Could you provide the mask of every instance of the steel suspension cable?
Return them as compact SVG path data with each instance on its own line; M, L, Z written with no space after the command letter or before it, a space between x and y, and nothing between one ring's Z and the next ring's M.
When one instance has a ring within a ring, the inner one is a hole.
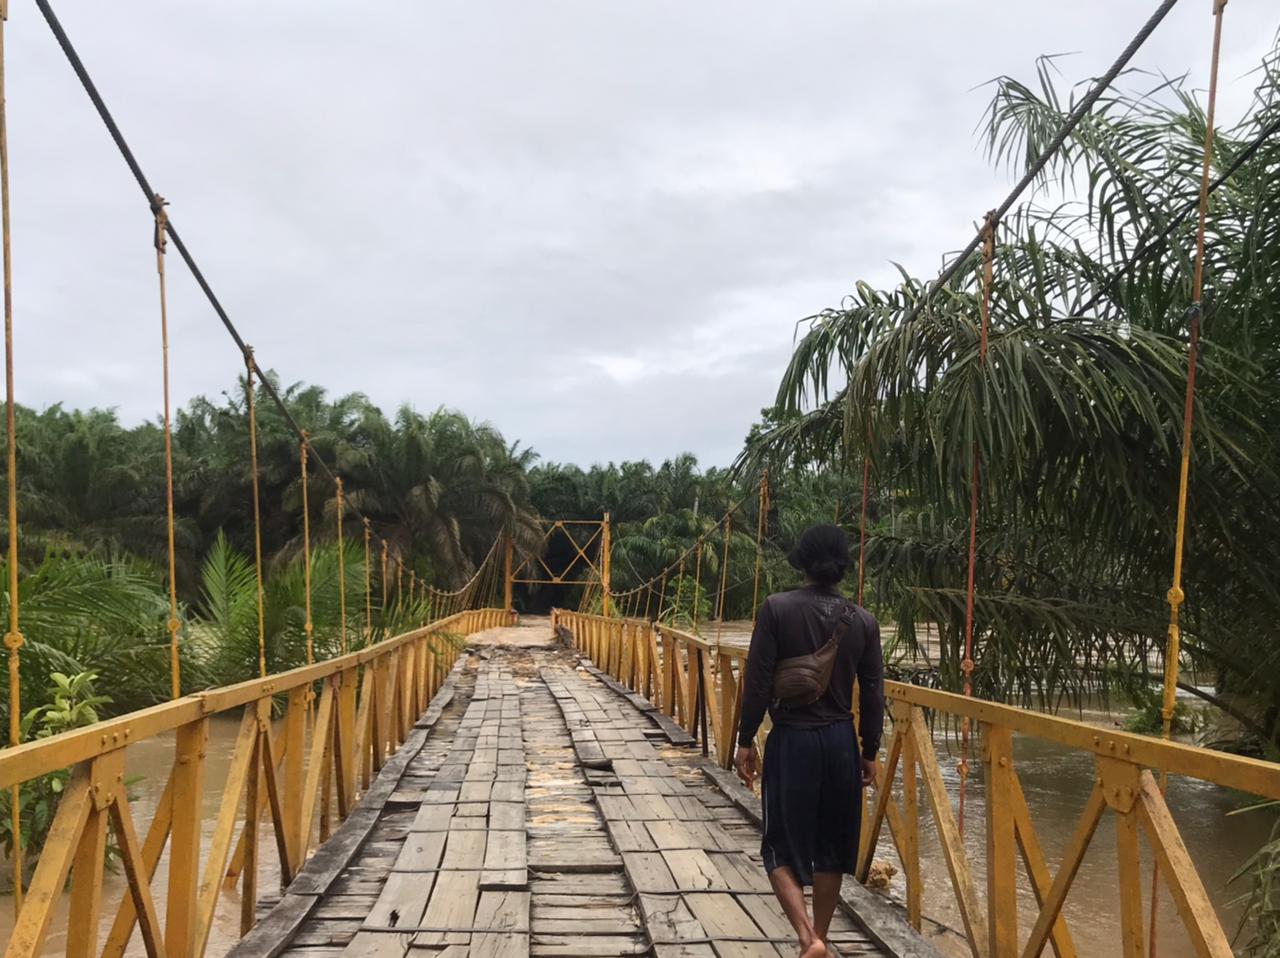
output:
M683 572L682 562L695 552L695 545L690 545L680 555L678 559L669 564L658 574L630 590L611 593L616 598L621 598L646 588L651 588L661 577L669 574L680 566L682 576ZM731 504L716 522L703 536L709 536L714 532L747 502L747 496L743 496ZM767 470L763 470L760 482L767 482ZM766 495L766 510L768 500Z
M136 157L111 113L79 54L48 0L35 1L69 64L76 75L143 194L153 215L157 214L158 195L152 188ZM164 221L165 232L247 364L253 361L253 352L232 320L175 227L171 216L166 215ZM305 432L284 401L274 383L267 376L260 376L260 385L299 440L306 441ZM337 475L319 455L315 462L331 483L336 483Z
M1002 220L1019 198L1038 177L1072 132L1179 0L1163 0L1104 74L1095 81L1084 97L1077 103L1048 144L1043 148L1005 198L990 215L996 221ZM981 228L932 283L926 285L920 297L904 316L902 326L915 320L925 308L936 291L946 286L961 270L984 241Z
M7 650L9 686L9 745L15 746L21 743L21 724L20 651L25 643L20 629L20 601L18 568L19 538L17 503L17 476L15 411L9 159L7 137L7 108L4 53L5 47L4 29L7 18L7 0L0 0L0 143L0 222L3 266L6 408L7 520L9 536L7 558L8 620L4 643ZM15 783L10 790L10 826L13 842L12 861L15 916L21 911L24 895L20 784Z
M156 195L74 46L47 0L35 0L37 5L54 35L65 56L81 83L143 193L154 215ZM252 351L234 324L175 228L171 218L166 218L165 228L175 247L228 333L248 363ZM264 377L261 384L287 422L301 438L303 430L286 406L274 385ZM332 480L335 476L318 457L319 464Z

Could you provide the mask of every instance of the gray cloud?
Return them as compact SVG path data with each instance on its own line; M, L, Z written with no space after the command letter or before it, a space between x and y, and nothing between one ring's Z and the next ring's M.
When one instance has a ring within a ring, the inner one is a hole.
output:
M797 320L839 300L857 279L892 281L892 262L931 272L1007 184L986 166L973 131L989 94L979 85L1002 71L1029 77L1037 53L1079 50L1061 65L1071 79L1102 69L1154 5L1095 0L1070 5L1005 0L980 8L956 2L634 3L332 3L140 0L128 6L61 0L58 11L182 232L264 365L341 393L360 389L385 407L454 405L555 458L584 462L695 451L708 462L726 463L777 385ZM158 325L149 213L37 13L18 4L8 25L19 399L27 403L115 406L130 421L154 415L160 403ZM174 260L171 313L176 398L222 391L239 369L234 348ZM1263 3L1237 3L1228 10L1225 113L1240 112L1277 18ZM1201 3L1177 8L1139 58L1146 69L1206 75L1210 20Z

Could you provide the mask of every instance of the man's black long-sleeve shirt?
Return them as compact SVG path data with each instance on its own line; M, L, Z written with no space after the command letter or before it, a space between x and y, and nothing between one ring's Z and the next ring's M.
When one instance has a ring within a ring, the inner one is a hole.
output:
M767 597L760 610L752 637L744 678L739 744L750 747L767 710L775 724L806 728L819 727L841 721L852 721L852 693L855 676L859 682L860 734L863 757L874 758L879 750L884 718L884 687L883 660L879 624L869 612L857 606L857 619L842 638L827 691L812 705L788 708L774 704L772 692L775 666L778 660L812 654L830 639L837 621L847 602L835 588L812 585Z

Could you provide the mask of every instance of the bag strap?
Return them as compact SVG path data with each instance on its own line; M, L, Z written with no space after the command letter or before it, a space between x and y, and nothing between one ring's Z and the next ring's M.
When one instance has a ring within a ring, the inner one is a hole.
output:
M838 647L846 632L858 621L857 607L852 601L846 601L845 606L834 627L831 638L835 641Z

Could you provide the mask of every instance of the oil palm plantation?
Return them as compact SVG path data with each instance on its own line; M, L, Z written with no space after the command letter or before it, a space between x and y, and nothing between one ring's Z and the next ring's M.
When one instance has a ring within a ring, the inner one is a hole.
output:
M459 413L442 409L424 417L407 406L400 409L393 422L378 417L366 424L365 444L351 448L337 460L339 469L347 479L351 504L371 520L374 531L388 542L392 558L402 558L428 580L447 588L460 585L472 575L500 535L510 534L519 549L535 548L540 538L536 516L532 510L526 473L533 453L507 444L492 426L474 423Z

